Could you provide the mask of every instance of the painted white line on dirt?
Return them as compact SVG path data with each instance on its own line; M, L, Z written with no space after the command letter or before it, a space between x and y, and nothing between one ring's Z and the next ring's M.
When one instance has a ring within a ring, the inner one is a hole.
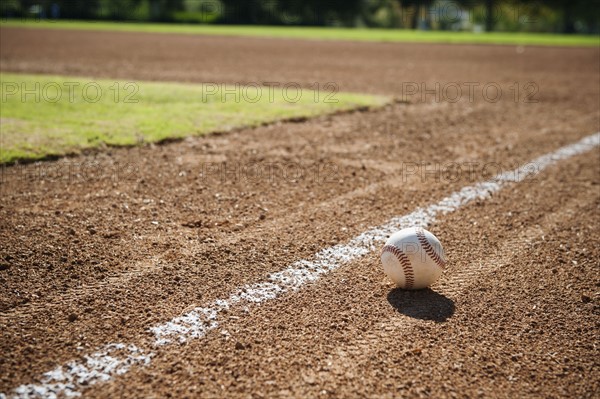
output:
M244 306L274 299L287 292L296 291L304 285L319 279L321 275L332 271L375 250L394 232L402 228L419 226L426 227L436 220L437 216L455 211L476 199L485 199L508 184L518 182L533 176L559 161L590 151L600 145L600 133L596 133L577 142L540 157L517 169L497 176L492 180L465 187L436 203L423 208L419 208L405 216L394 218L382 225L361 234L345 244L340 244L322 250L314 255L312 259L297 261L284 270L268 275L268 281L246 286L224 299L217 300L207 307L198 307L170 321L150 328L155 337L155 347L202 337L212 330L218 327L218 315L233 306ZM79 391L82 387L110 380L116 376L124 374L135 364L148 365L154 353L144 352L133 345L111 344L81 361L73 362L44 374L40 383L23 385L15 389L13 399L36 398L76 397L82 395Z
M108 344L92 355L84 356L83 360L73 361L64 366L60 366L43 374L39 384L29 384L20 386L14 390L14 398L46 398L50 399L61 398L72 398L81 396L80 390L82 386L108 381L115 376L125 374L133 364L146 365L150 364L152 354L148 354L135 346L118 343L119 344ZM3 399L1 393L0 399Z

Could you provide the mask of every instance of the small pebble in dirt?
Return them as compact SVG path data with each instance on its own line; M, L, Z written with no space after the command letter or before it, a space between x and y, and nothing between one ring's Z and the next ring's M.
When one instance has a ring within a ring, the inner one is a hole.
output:
M235 347L236 350L241 350L245 349L244 345L242 343L238 342L236 342Z
M0 271L2 271L6 270L10 268L10 265L5 263L0 263Z
M588 303L591 302L591 298L590 297L586 295L582 295L581 297L581 301L584 303Z
M74 322L78 319L78 315L74 313L73 313L68 316L69 323L70 322Z

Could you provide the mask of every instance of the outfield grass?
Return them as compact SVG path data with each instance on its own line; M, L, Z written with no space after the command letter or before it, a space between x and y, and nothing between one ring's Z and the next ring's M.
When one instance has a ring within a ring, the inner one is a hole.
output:
M1 73L0 81L0 163L10 163L18 160L39 159L54 155L62 155L104 145L124 146L147 142L154 142L247 126L253 126L288 118L306 117L364 106L380 106L389 101L387 97L334 92L331 87L315 91L290 87L285 91L281 88L206 84L187 84L101 80L55 76L27 75Z
M9 20L1 22L0 26L17 27L71 29L147 32L213 35L245 36L283 38L315 39L320 40L345 40L379 42L451 43L530 45L557 46L600 46L600 35L568 35L537 33L506 33L502 32L482 33L438 31L423 31L380 29L364 29L313 27L251 26L200 25L143 23L107 22L62 21L22 21Z

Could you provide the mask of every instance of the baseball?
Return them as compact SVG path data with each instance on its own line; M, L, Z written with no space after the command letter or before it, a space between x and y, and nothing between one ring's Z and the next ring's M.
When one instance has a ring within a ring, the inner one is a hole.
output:
M387 241L382 250L381 259L385 273L398 287L410 290L423 289L434 283L441 275L445 265L445 255L440 241L430 232L421 228L407 228L393 234Z

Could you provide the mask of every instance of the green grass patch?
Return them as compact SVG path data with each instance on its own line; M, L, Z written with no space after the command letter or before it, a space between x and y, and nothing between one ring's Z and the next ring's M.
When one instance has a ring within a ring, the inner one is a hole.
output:
M170 24L148 23L61 21L36 21L8 20L0 23L0 26L17 27L70 29L124 31L213 35L244 36L325 40L344 40L378 42L450 43L480 44L532 45L553 46L600 46L600 35L568 35L541 33L516 33L496 32L486 33L435 31L425 31L382 29L365 29L314 27L256 26L198 25L186 24Z
M36 159L76 152L105 145L126 146L228 130L239 127L254 126L283 119L306 117L367 106L380 106L389 101L388 97L336 92L335 87L322 87L317 90L302 89L290 83L287 87L248 85L189 84L100 80L59 76L27 75L0 73L0 163L9 163L19 160Z

